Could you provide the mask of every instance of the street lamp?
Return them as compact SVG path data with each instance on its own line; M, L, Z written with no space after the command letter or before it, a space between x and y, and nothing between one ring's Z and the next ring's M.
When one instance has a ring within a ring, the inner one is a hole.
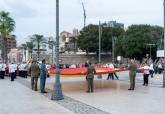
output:
M163 86L165 89L165 0L164 1L164 61L163 66L164 70L163 71Z
M117 38L116 36L112 36L112 62L114 65L115 61L115 45Z
M59 0L56 0L56 73L55 80L56 78L53 90L53 93L51 99L54 100L60 100L64 99L61 88L60 77L60 73L59 58Z
M101 22L99 20L99 68L101 65L101 43L102 31ZM102 77L102 75L98 75L98 78L101 79Z
M150 46L150 60L152 59L151 56L152 58L152 53L151 46L155 46L155 44L148 44L146 45Z
M101 41L102 31L101 22L99 20L99 67L101 64Z

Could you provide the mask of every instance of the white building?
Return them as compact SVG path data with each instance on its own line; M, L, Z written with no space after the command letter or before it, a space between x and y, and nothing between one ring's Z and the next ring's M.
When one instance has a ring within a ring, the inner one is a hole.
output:
M76 41L79 34L78 29L73 29L73 33L70 33L66 31L64 31L60 33L59 44L59 48L61 52L69 51L73 51L77 50L77 42Z

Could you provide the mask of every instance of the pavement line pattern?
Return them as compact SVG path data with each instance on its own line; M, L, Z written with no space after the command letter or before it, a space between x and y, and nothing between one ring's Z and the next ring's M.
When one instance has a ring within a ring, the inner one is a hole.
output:
M111 114L107 112L106 112L92 106L86 104L74 99L67 96L64 96L64 100L54 101L57 103L69 110L75 113L76 114ZM30 82L25 79L22 78L18 78L16 81L29 88L31 88L31 86ZM47 94L43 94L44 96L50 99L51 99L52 91L53 90L47 89L45 90L49 92Z

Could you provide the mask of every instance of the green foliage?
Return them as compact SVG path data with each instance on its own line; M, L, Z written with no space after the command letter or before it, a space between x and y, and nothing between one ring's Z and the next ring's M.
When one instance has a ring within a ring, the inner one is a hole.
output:
M79 48L82 49L82 50L88 52L86 53L92 52L96 52L98 48L98 35L99 31L98 30L98 26L96 25L90 25L88 26L82 29L84 30L80 31L80 34L78 38L78 42L77 40Z
M34 46L33 42L26 42L27 48L29 52L33 52L32 51L34 47Z
M1 35L5 36L10 34L10 33L14 31L15 27L15 22L10 16L9 12L1 11L0 14L0 31Z
M8 52L6 51L8 51L6 47L7 47L7 36L11 34L10 33L14 31L15 27L15 22L10 16L9 12L1 11L0 14L0 33L2 40L2 45L3 43L2 48L2 54L3 62L7 63L7 58L8 60L7 54Z
M34 45L32 41L30 42L26 42L27 49L30 54L31 54L31 58L32 58L32 54L34 46Z
M78 44L79 48L88 53L90 52L94 52L98 53L99 45L99 25L90 25L86 26L81 32L80 30L80 34L78 38ZM111 52L112 50L112 37L114 36L119 37L122 33L123 35L124 30L120 28L103 27L102 25L102 31L101 44L102 52Z
M116 37L117 38L121 36L124 32L124 30L120 28L114 28L108 27L104 27L102 31L103 31L102 36L102 40L101 38L102 42L101 40L102 46L101 45L103 52L112 52L112 37Z
M146 57L146 54L150 54L150 46L147 44L155 44L155 46L151 46L152 53L152 57L155 57L156 55L157 45L159 45L159 42L160 40L163 36L163 30L162 28L157 26L143 25L132 25L128 27L128 29L123 36L119 37L119 38L116 45L117 55L119 55L123 56L127 58L131 58L142 59L144 57Z
M42 35L35 34L31 37L31 41L36 43L38 52L37 51L38 55L38 61L39 59L40 48L41 44L44 44L42 43L46 42L46 40L44 36Z
M43 35L34 34L31 38L31 41L35 43L36 43L38 51L39 50L40 50L41 43L42 45L45 41L46 43L46 40Z

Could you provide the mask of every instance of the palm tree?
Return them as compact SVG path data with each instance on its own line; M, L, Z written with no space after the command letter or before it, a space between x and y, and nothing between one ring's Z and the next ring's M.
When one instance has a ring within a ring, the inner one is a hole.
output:
M31 55L27 57L29 58L27 59L31 58L32 60L32 56L34 45L32 41L30 42L26 42L26 47L27 45L28 53Z
M21 47L22 47L24 51L25 60L26 62L26 55L27 45L26 44L22 44Z
M37 47L37 55L38 53L37 57L38 55L38 59L39 61L39 56L41 49L40 50L41 44L44 44L42 43L46 42L46 40L44 36L42 35L35 34L31 37L31 41L36 43Z
M15 28L15 21L9 16L9 12L1 11L0 14L0 33L2 40L2 44L5 44L3 45L2 46L2 54L3 61L4 63L4 59L6 64L8 59L7 56L7 36L9 36L11 32L13 32Z

